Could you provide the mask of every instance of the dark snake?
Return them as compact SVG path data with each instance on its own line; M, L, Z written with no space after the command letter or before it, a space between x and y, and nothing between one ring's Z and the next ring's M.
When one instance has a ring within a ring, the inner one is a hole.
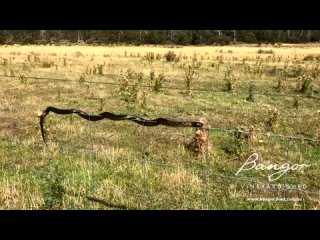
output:
M115 120L113 121L129 120L134 122L140 125L149 127L161 125L173 127L192 127L199 128L203 127L203 123L195 121L179 121L171 120L164 118L159 118L151 120L145 119L141 117L132 115L127 115L119 114L119 115L108 112L103 112L96 115L92 115L85 112L81 110L75 109L60 109L53 107L48 106L42 113L39 117L40 119L40 125L43 141L46 145L48 147L45 136L44 121L46 116L51 112L61 115L72 114L76 114L85 119L89 121L99 121L104 119Z

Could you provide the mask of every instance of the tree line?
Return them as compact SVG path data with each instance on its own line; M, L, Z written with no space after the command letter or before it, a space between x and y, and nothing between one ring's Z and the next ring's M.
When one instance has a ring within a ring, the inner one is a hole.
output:
M55 44L59 43L63 44L74 43L101 44L133 44L137 45L144 44L166 44L189 45L210 45L214 44L221 45L227 45L234 42L245 43L295 43L318 42L320 39L320 30L0 30L0 44Z

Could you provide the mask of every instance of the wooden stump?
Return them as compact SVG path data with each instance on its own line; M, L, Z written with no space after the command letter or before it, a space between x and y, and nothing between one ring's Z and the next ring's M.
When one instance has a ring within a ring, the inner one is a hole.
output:
M199 128L196 129L195 135L189 145L189 150L195 155L199 157L203 157L206 155L208 144L209 144L208 139L208 130L207 128L209 127L207 119L203 118L201 118L200 117L199 122L203 123L203 127Z

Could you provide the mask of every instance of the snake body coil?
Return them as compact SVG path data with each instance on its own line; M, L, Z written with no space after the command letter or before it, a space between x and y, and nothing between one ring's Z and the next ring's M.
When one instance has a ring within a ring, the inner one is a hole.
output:
M47 107L42 113L39 117L40 117L40 126L43 140L47 147L45 135L44 122L46 116L51 112L61 115L72 114L76 114L85 119L89 121L98 121L106 119L117 121L124 120L130 120L140 125L147 126L154 126L161 125L175 127L194 127L199 128L203 127L203 123L194 121L176 121L163 118L159 118L151 120L145 119L138 116L130 115L125 115L121 114L117 115L109 112L103 112L96 115L92 115L85 112L81 110L75 109L60 109L53 107Z

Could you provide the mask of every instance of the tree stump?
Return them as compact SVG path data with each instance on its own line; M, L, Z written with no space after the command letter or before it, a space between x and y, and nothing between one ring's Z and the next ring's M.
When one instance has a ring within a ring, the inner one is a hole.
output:
M199 128L196 129L195 134L195 135L192 140L188 147L188 148L192 153L198 157L204 157L206 154L208 146L209 148L208 135L208 127L210 127L208 124L208 120L204 118L200 118L199 121L199 122L203 123L203 127Z

